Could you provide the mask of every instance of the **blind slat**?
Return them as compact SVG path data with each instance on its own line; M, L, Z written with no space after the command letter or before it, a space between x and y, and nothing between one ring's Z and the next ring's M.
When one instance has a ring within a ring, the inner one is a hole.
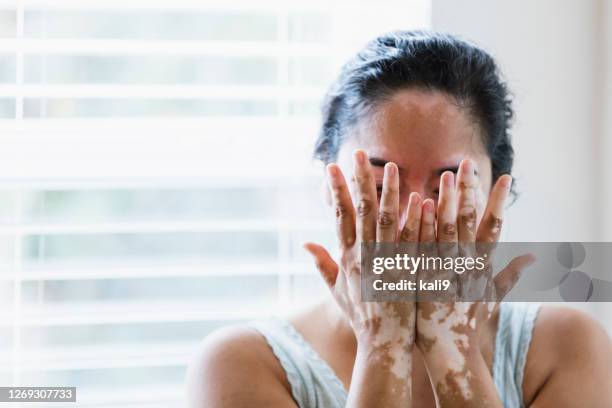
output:
M338 1L162 0L131 2L123 0L0 0L0 243L0 378L10 378L11 385L78 386L79 407L184 407L184 369L196 344L209 332L223 325L283 314L328 292L300 243L313 239L334 251L334 223L320 193L325 187L322 164L312 162L312 150L320 128L319 108L326 90L345 60L374 35L391 29L429 26L429 0Z
M119 40L97 39L80 40L76 39L26 39L0 39L0 54L13 53L18 51L26 54L36 54L51 55L55 54L72 55L156 55L173 56L188 55L205 56L212 55L220 57L228 56L233 57L248 57L259 56L276 57L280 55L291 56L329 56L334 50L327 45L321 44L302 43L227 41L218 42L212 41L190 40L181 41L177 40L160 41L124 39Z

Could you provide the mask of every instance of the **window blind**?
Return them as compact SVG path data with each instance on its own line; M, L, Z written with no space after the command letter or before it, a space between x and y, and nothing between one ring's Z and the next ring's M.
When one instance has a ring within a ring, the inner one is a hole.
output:
M334 247L333 224L321 198L321 169L311 161L312 148L319 126L318 110L323 93L345 59L376 34L393 29L429 26L429 4L426 0L338 2L306 1L280 2L156 0L146 2L106 0L0 1L0 317L0 385L77 386L78 407L182 407L185 368L193 349L207 333L224 325L285 313L326 292L300 243L311 239Z

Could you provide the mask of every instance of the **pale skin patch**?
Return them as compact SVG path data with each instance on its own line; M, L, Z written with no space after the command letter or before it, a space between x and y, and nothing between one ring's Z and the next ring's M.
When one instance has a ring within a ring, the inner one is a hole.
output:
M384 314L385 318L380 318L380 325L377 331L372 338L372 346L377 347L386 347L389 353L390 367L391 373L399 380L405 380L410 374L409 369L411 366L411 355L407 353L406 346L414 343L414 329L405 326L402 322L405 317L398 314L393 305L382 305L388 311ZM407 319L412 320L414 312L413 310ZM398 326L400 328L398 333Z
M445 382L441 382L436 385L436 390L442 406L457 406L458 403L468 401L472 399L473 395L470 384L470 380L472 379L472 374L469 372L455 373L448 372L445 378Z
M419 342L427 341L428 353L434 353L438 352L437 348L441 347L450 351L447 367L448 371L447 378L451 378L455 387L462 399L469 400L473 394L469 382L471 374L466 368L466 360L462 351L470 347L468 336L457 328L468 325L468 316L474 302L462 302L453 304L438 302L431 302L432 309L426 319L423 315L422 310L418 311L419 333ZM442 385L442 389L453 388L448 382ZM425 322L436 322L429 325Z
M427 355L444 355L444 364L445 373L436 384L436 389L439 397L448 401L470 401L475 393L472 384L474 375L467 366L466 356L472 347L476 347L475 334L481 324L490 318L495 309L497 303L477 301L465 302L447 302L422 302L418 304L417 319L417 345ZM484 273L479 275L461 274L458 285L463 285L466 291L472 291L477 295L484 296L485 290L490 284L490 276Z

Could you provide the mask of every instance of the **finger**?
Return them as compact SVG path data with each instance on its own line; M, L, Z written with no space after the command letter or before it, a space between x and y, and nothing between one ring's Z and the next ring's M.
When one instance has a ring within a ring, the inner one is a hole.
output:
M445 171L440 178L439 195L437 209L437 237L438 243L437 247L440 257L452 257L456 256L457 250L457 229L456 225L457 213L457 207L454 174L449 171Z
M436 238L435 235L435 207L432 199L429 198L423 201L422 210L420 234L419 240L420 242L420 250L422 247L422 252L429 256L435 256L436 252L434 246Z
M511 176L507 175L502 175L496 182L491 191L487 205L481 222L478 228L477 235L478 242L493 243L498 241L501 231L502 223L503 219L504 205L509 193L512 180Z
M330 289L334 287L337 277L339 269L336 263L325 248L315 243L308 242L303 244L303 246L313 257L315 261L315 264L321 275Z
M377 242L395 242L398 228L397 225L398 221L399 201L399 179L397 166L390 162L385 165L384 170L383 188L378 216L377 229Z
M428 198L429 199L424 200L422 206L422 211L420 233L419 242L435 242L435 208L434 203L432 199Z
M336 216L336 228L341 247L351 247L355 242L355 212L346 181L338 165L333 163L327 166L327 171L329 183L331 189Z
M356 225L357 233L357 237L363 242L371 242L376 240L376 225L378 208L376 184L372 169L366 154L363 150L356 150L354 154L354 174L356 186L357 210L357 221Z
M421 198L419 194L413 191L410 195L407 210L406 222L400 235L400 242L418 242L419 236L422 212L422 207Z
M418 254L429 258L437 256L437 250L435 247L436 236L435 225L435 207L433 199L429 198L423 201L422 208L421 224L419 241L419 250ZM423 267L418 270L418 279L425 282L431 281L435 278L436 270ZM427 292L417 291L417 301L432 300Z
M501 301L510 291L515 285L519 279L523 270L535 262L535 256L532 254L526 254L514 258L506 267L495 276L494 281L496 296L496 301Z
M457 221L458 239L460 243L470 243L475 241L476 231L476 190L478 187L478 178L476 174L475 163L470 159L465 159L460 164L457 176L457 188L458 216Z
M437 232L438 242L455 242L457 239L457 228L456 224L457 214L457 207L454 183L454 173L447 171L442 174L440 181L440 185L437 212Z
M417 256L419 235L421 222L422 208L421 198L419 194L415 192L412 192L409 197L406 217L406 221L400 234L400 242L406 244L402 246L406 249L406 253L409 257L413 257Z

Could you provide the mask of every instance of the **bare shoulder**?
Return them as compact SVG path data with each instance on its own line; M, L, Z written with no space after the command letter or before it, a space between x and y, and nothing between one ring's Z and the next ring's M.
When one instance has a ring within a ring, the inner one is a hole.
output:
M612 345L609 335L597 321L582 311L567 307L543 306L540 311L534 328L532 340L528 351L523 388L526 402L537 402L537 406L573 401L584 406L606 406L602 401L609 403L610 391L612 384ZM580 388L580 398L571 393Z
M553 361L555 366L566 364L576 365L584 362L589 358L596 356L600 360L612 351L609 336L603 327L594 319L584 312L570 307L542 306L534 328L532 347L541 350L548 349L551 357L555 357Z
M191 359L187 376L187 392L190 407L248 407L257 406L282 407L295 407L283 369L264 339L256 330L245 326L232 326L215 331L204 339Z

